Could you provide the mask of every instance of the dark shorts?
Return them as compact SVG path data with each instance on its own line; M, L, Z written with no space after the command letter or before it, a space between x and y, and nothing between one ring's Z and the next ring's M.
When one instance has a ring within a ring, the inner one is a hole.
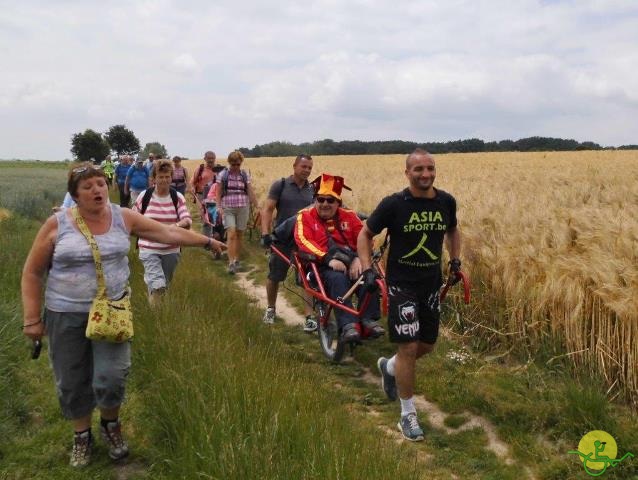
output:
M281 282L285 280L290 265L282 259L280 256L273 252L269 258L269 270L268 279L274 282ZM274 244L281 252L290 257L293 247L292 245Z
M400 286L392 286L388 285L388 324L390 341L396 343L406 343L418 341L430 344L435 344L438 337L440 316L439 289L430 287Z

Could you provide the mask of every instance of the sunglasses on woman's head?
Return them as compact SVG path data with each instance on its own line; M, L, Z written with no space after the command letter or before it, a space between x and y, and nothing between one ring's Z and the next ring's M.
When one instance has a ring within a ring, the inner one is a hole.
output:
M317 197L319 196L315 197L316 201L321 204L324 203L333 204L337 201L336 198L332 197Z
M85 172L89 170L95 170L95 168L91 166L80 166L82 167L77 167L71 170L73 175L77 175Z

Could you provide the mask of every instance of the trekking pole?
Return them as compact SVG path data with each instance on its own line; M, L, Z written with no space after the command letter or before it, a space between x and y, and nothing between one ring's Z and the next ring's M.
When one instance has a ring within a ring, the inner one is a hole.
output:
M352 296L360 284L361 285L363 282L363 275L361 275L354 283L349 290L345 293L343 297L337 297L337 301L340 303L344 303L346 300Z

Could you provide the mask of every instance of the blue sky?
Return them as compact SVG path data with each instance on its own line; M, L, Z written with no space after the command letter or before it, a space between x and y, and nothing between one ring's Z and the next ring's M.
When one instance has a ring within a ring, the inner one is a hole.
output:
M539 135L591 140L608 146L638 142L638 3L632 1L443 1L327 0L304 2L277 1L85 1L0 1L0 158L63 159L69 157L70 136L87 128L105 132L111 125L125 123L144 142L161 141L171 153L196 158L211 148L223 157L234 148L277 140L298 142L329 138L336 139L441 141L473 137L494 140Z

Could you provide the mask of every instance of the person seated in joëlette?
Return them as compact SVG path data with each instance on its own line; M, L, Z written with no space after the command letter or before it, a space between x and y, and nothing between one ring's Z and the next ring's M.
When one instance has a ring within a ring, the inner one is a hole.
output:
M298 213L294 233L295 241L300 251L314 256L319 265L320 274L328 295L332 299L343 297L362 273L361 264L356 252L357 237L363 226L362 222L354 211L342 207L341 193L343 188L351 189L345 185L342 177L329 175L324 173L312 182L315 188L314 204ZM377 321L380 317L379 297L377 292L372 292L373 296L362 315L361 320L362 326L368 329L370 338L382 336L385 332L382 326ZM334 312L340 329L343 342L358 342L361 337L356 325L358 318L349 312L336 308ZM357 289L357 298L362 298L365 292L364 284ZM347 299L343 304L352 307L352 299Z

